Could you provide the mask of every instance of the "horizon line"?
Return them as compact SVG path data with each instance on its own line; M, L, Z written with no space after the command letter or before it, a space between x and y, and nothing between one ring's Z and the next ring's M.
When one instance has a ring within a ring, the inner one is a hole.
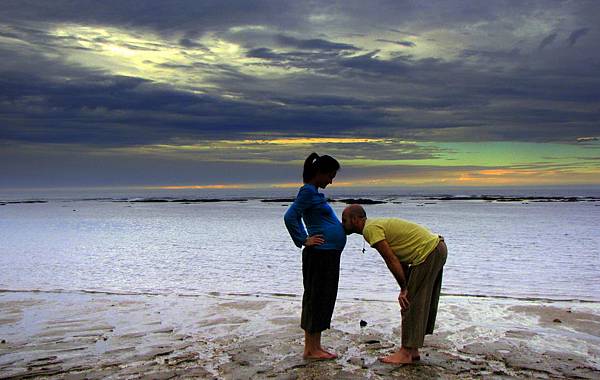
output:
M266 184L221 184L199 185L118 185L96 186L61 186L39 187L24 187L4 188L0 187L0 192L5 191L37 191L84 190L218 190L247 190L290 189L301 187L303 183L300 182L296 183ZM388 185L378 184L371 184L349 185L345 184L334 184L329 186L330 189L360 189L369 188L378 189L401 188L423 188L430 189L437 188L474 189L481 188L481 189L508 188L596 188L600 189L600 184L596 183L552 184L541 184L537 185L533 184L507 184L485 185L465 184L461 185L439 184L392 184Z

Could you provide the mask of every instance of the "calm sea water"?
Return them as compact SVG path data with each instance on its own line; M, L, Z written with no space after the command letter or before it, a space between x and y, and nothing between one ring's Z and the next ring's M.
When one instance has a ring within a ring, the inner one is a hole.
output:
M110 200L75 200L72 194L46 197L48 204L8 204L0 208L0 288L16 290L91 290L95 291L205 294L210 292L254 294L302 294L301 255L289 237L281 219L288 203L265 203L258 200L192 204L115 202ZM382 193L370 195L402 203L365 206L370 217L399 217L415 221L444 236L450 250L444 274L443 292L453 294L560 299L600 300L600 202L540 203L465 201L423 201L410 195L392 196ZM351 235L342 257L339 298L396 299L397 286L377 252L367 246L366 254L362 254L362 236ZM137 194L95 194L112 198L132 198ZM282 190L274 196L294 196L294 190ZM170 195L205 197L216 195L195 193ZM344 204L334 203L333 207L340 217ZM0 200L19 199L5 194ZM39 195L20 199L45 198ZM228 194L235 197L245 194Z

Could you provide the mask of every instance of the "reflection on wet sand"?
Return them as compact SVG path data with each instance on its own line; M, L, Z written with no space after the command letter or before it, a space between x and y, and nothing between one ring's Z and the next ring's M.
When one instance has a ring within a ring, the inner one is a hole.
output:
M0 298L0 378L27 378L39 376L66 379L103 378L109 376L161 378L186 377L240 379L247 378L335 378L364 379L485 376L529 376L599 378L600 369L600 304L510 300L445 296L440 303L439 326L435 335L427 337L421 361L412 366L396 367L378 363L377 357L392 351L399 342L400 323L398 306L394 302L339 301L331 330L323 342L341 356L336 361L316 362L302 360L302 332L298 325L300 300L287 297L209 295L197 297L66 293L2 292ZM361 327L360 320L368 321L367 325Z

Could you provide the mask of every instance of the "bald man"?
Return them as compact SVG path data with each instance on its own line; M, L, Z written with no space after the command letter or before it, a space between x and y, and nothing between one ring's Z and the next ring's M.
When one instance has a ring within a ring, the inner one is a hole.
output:
M360 233L368 243L379 252L401 289L398 298L401 307L402 323L402 347L396 353L379 359L385 363L398 364L408 364L420 359L419 350L423 345L425 335L433 333L441 288L443 267L447 257L447 249L443 237L434 234L424 227L412 222L396 218L384 218L368 219L364 208L359 205L350 205L343 211L342 223L347 234Z

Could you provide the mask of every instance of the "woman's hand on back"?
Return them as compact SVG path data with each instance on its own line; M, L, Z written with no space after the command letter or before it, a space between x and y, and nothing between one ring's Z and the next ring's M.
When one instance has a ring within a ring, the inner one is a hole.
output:
M306 239L304 243L305 247L309 247L316 246L323 244L325 241L323 235L319 235L321 234L317 235L310 236Z

